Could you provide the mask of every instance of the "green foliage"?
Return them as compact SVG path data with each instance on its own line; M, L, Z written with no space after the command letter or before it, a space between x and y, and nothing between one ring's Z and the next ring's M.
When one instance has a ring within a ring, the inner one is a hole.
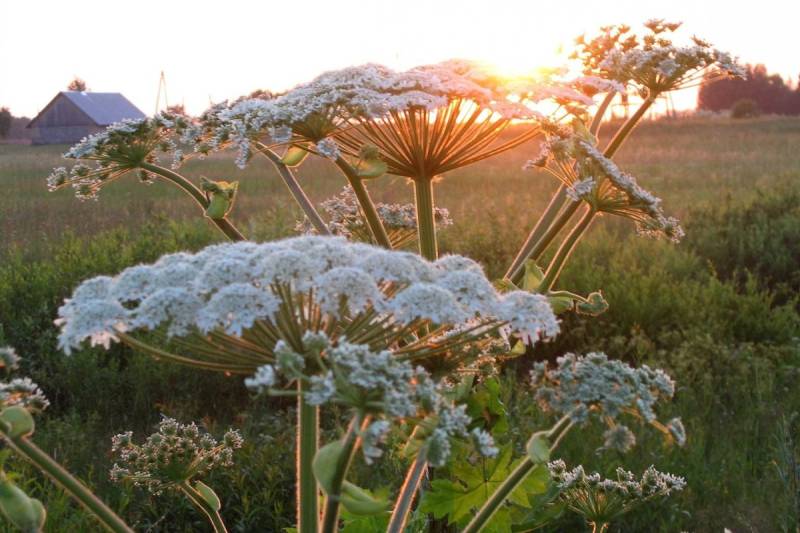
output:
M447 518L449 523L464 526L472 517L472 513L481 506L522 460L512 461L513 454L511 446L505 446L495 459L478 459L473 465L462 452L457 455L449 468L450 479L434 479L431 483L431 489L422 496L421 511L430 513L436 518ZM541 464L535 467L531 472L510 495L508 499L512 504L524 508L529 506L528 495L546 492L549 474L545 465ZM509 531L513 517L511 508L503 507L495 513L483 531L502 532Z

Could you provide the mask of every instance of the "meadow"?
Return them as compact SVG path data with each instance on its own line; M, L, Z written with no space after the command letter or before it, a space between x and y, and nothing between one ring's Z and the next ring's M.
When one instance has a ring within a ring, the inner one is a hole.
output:
M563 446L565 458L611 472L619 464L636 471L651 465L687 477L688 489L662 506L629 514L616 527L616 531L796 531L800 516L800 397L796 385L800 370L800 120L771 118L740 120L699 118L648 122L639 127L620 153L617 162L663 199L667 211L684 220L688 237L678 245L641 239L625 221L602 219L596 222L564 274L563 284L585 293L602 288L611 308L599 318L567 317L563 336L508 364L499 399L512 408L509 440L519 446L539 416L530 392L516 380L534 360L551 359L562 353L601 350L625 361L663 367L677 380L678 390L671 409L684 417L689 439L685 448L665 448L658 439L644 439L630 455L592 454L603 443L599 431L576 434ZM162 413L184 420L202 420L210 428L241 427L248 442L236 461L242 468L220 473L215 480L231 531L277 531L292 524L293 479L284 466L292 461L291 402L251 399L240 380L167 365L117 345L109 351L86 349L67 357L56 350L55 309L80 281L94 274L108 274L172 251L198 248L221 239L180 192L163 183L142 186L133 175L103 189L99 202L78 202L69 191L47 192L44 179L66 148L0 145L0 345L14 344L24 359L23 368L44 390L53 403L36 432L37 441L143 531L177 531L170 524L186 524L185 531L203 531L206 526L180 498L168 503L108 482L110 436L130 428L140 435L149 431ZM436 205L449 208L455 224L442 233L442 251L462 253L482 262L491 278L499 277L557 184L550 177L520 168L537 150L526 145L495 158L446 175L437 187ZM240 180L240 193L232 217L249 238L262 240L291 235L299 214L285 188L264 159L238 171L227 153L188 163L188 177ZM48 531L92 530L93 524L38 474L15 463L32 495L48 502ZM298 177L316 203L332 195L344 184L329 162L316 159L302 165ZM369 185L377 202L411 202L411 190L401 178L384 177ZM582 531L580 523L565 517L556 530ZM390 460L383 468L387 480L398 476ZM331 417L324 429L334 432L340 423Z

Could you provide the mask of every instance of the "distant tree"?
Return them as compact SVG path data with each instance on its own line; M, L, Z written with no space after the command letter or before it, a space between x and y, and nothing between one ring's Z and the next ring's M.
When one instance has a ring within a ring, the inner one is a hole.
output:
M76 77L69 83L66 90L73 91L78 91L82 92L87 91L87 86L85 81L80 78Z
M791 86L778 75L774 74L770 75L765 66L760 64L755 66L747 65L744 78L713 80L707 78L702 81L698 96L698 109L717 111L732 109L735 104L742 100L751 100L762 113L772 114L795 115L800 114L800 89L792 90Z
M12 115L7 107L2 107L0 110L0 138L5 138L10 130L12 123Z

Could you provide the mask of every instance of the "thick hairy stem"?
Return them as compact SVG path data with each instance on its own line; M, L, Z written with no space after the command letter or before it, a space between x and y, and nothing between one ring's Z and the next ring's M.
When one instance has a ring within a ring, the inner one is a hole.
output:
M358 175L356 171L343 157L339 157L335 162L347 179L354 191L371 233L377 244L386 248L391 249L392 248L390 240L381 220L364 184L362 179Z
M210 506L200 493L198 493L187 481L179 487L181 490L194 506L206 516L214 529L215 533L227 533L227 529L218 511Z
M419 489L420 483L426 472L428 464L426 459L426 455L423 449L417 456L407 473L395 504L389 524L387 528L387 533L402 533L405 528L414 498Z
M298 380L298 394L297 457L296 471L297 503L297 533L317 533L319 516L319 493L316 480L312 468L313 461L317 452L319 440L318 433L318 423L319 409L315 406L308 405L303 399L304 386L302 382Z
M74 477L48 455L25 437L13 439L9 436L4 434L4 439L7 445L20 455L26 459L68 493L72 498L78 502L104 526L109 531L120 533L133 533L132 529L115 513L107 506L80 481Z
M423 178L414 180L414 186L419 246L420 254L427 259L433 261L438 258L438 244L436 234L434 210L433 185L433 180L429 178Z
M617 93L614 91L610 91L612 92L607 93L603 101L602 101L595 114L589 130L591 134L597 135L599 131L603 118L607 110Z
M525 263L536 249L538 244L544 233L548 230L567 199L566 194L566 186L562 184L551 200L545 211L542 215L529 235L506 273L504 278L514 281L520 279L523 272Z
M589 209L564 240L550 264L540 285L539 291L544 293L550 290L553 286L561 272L567 260L573 251L578 242L590 225L593 220L596 213L595 209Z
M168 169L148 163L141 163L139 166L143 169L160 176L175 184L183 190L193 198L199 206L205 210L210 203L203 192L186 178ZM209 218L231 241L239 241L246 239L233 224L226 218L217 219Z
M273 151L265 146L259 144L259 152L272 162L294 199L317 232L321 235L330 235L330 231L310 200L307 196L290 168L282 162L280 157Z
M359 443L359 428L365 429L365 425L369 423L369 416L362 421L360 414L356 414L352 419L342 440L344 446L340 460L337 466L331 483L330 492L326 497L320 533L333 533L338 530L341 490Z
M613 157L622 145L625 140L647 111L655 101L657 95L649 95L644 101L640 107L636 111L623 125L617 132L605 150L603 155L608 158Z

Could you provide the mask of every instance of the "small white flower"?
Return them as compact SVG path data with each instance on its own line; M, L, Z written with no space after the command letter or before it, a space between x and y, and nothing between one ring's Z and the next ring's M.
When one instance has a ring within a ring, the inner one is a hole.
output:
M245 378L244 382L246 387L256 392L260 393L267 389L271 388L276 382L276 376L274 367L271 365L263 365L257 369L256 373L252 377Z

